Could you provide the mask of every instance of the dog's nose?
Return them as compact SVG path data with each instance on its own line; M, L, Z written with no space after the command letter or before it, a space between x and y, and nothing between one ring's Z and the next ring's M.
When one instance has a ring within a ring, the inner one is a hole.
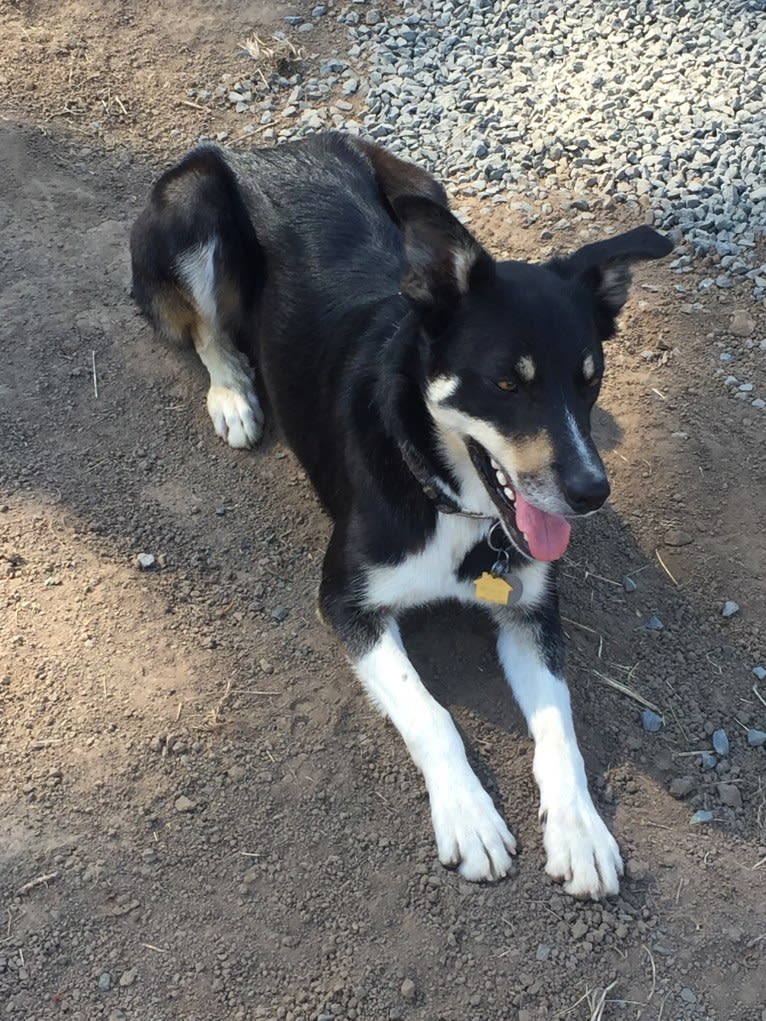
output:
M578 514L584 514L596 510L603 505L610 493L610 486L605 474L581 473L563 480L563 488L565 497L572 510Z

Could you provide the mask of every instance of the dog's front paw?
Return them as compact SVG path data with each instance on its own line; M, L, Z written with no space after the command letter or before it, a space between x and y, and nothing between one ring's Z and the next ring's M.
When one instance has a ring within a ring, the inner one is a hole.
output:
M569 801L558 801L541 806L541 816L545 818L544 845L547 857L546 872L553 878L563 882L565 891L575 897L597 899L618 893L620 877L624 871L618 845L599 815L587 791L583 794L578 793Z
M464 878L471 881L495 881L507 875L512 867L512 856L516 849L515 840L490 798L475 776L471 772L470 777L446 777L430 790L432 818L439 858L445 866L456 867Z
M211 386L208 392L207 405L216 433L233 448L250 448L260 440L263 430L263 414L255 393L249 388L243 391L225 386Z

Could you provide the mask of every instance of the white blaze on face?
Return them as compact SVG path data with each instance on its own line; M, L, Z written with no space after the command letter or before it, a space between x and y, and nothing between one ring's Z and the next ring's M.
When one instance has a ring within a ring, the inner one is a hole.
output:
M584 379L588 382L592 381L595 376L595 362L593 357L591 354L587 354L583 362L582 371Z
M537 367L532 357L527 355L522 357L517 363L516 370L520 378L525 382L531 382L535 379L537 372Z

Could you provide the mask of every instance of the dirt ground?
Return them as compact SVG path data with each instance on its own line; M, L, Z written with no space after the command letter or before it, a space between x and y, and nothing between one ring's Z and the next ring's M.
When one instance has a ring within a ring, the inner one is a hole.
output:
M366 704L336 643L314 620L314 595L328 527L297 463L277 442L253 453L234 452L217 441L205 413L203 374L190 355L159 344L128 299L127 233L156 171L204 132L228 131L236 143L241 121L226 102L189 100L191 88L215 89L242 74L241 40L256 30L264 39L301 5L163 0L153 5L18 0L0 8L0 573L0 1016L18 1019L373 1021L528 1021L563 1017L756 1021L766 1018L766 749L747 746L747 728L766 729L766 681L758 688L752 667L766 662L766 416L723 384L730 372L766 398L766 310L743 291L696 293L698 275L676 276L663 265L639 273L620 337L609 346L608 379L597 424L614 487L610 509L580 528L562 571L574 710L593 790L623 849L629 871L620 896L602 905L574 902L543 876L529 738L494 662L490 632L482 618L447 607L412 618L405 632L417 666L459 722L474 762L520 842L516 874L498 886L473 886L438 866L423 785L392 730ZM637 221L615 210L566 211L571 229L553 230L563 212L531 222L506 209L471 209L474 228L496 250L537 258L549 253L548 227L562 249ZM303 45L305 65L349 44L330 17ZM726 730L731 749L706 771L699 764L716 728ZM659 734L643 730L637 693L665 717ZM735 311L754 319L748 337L728 332ZM697 810L711 810L712 822L690 824ZM153 570L138 568L141 553L157 558ZM725 599L740 604L733 617L721 616ZM645 628L651 614L662 619L661 632Z

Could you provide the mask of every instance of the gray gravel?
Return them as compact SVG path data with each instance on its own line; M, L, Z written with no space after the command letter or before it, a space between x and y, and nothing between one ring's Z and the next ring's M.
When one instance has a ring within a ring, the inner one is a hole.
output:
M766 232L766 184L761 167L766 19L765 0L679 0L668 2L612 0L595 6L590 0L525 0L499 5L489 0L435 0L430 4L405 0L399 15L386 17L364 0L333 10L352 36L349 58L323 62L318 78L293 81L288 118L266 141L331 127L367 134L402 155L415 158L449 180L453 194L480 195L493 202L512 200L533 210L553 196L569 201L576 211L616 203L634 204L648 221L688 242L672 265L679 274L690 271L694 255L714 255L721 271L706 284L727 289L739 277L749 276L757 298L766 294L766 267L755 256L756 238ZM337 98L358 92L364 103L352 111Z

